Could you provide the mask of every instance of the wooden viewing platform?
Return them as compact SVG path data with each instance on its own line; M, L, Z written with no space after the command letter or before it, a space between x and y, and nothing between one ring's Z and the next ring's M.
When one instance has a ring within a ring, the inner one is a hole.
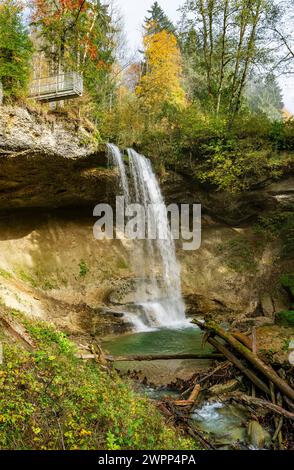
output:
M42 77L34 79L32 83L30 93L30 97L42 102L50 102L68 99L77 97L82 96L83 92L83 79L81 75L74 71L50 76L46 77Z

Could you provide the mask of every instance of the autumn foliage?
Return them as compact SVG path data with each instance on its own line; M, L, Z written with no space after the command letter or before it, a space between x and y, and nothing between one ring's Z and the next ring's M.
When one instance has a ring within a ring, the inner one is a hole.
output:
M160 105L166 103L180 107L185 106L186 102L184 89L182 88L181 81L182 74L181 55L177 43L176 37L171 33L165 30L152 34L146 34L144 38L144 42L146 61L146 71L139 83L136 90L136 94L142 99L144 105L149 108L155 109ZM154 28L150 23L149 28Z
M41 46L43 50L49 58L65 67L75 68L83 71L89 61L95 64L97 68L107 68L109 64L105 55L105 45L103 41L105 38L105 29L109 27L110 18L107 13L107 8L101 5L100 1L72 0L59 0L58 2L50 0L33 0L31 19L36 33L41 39Z

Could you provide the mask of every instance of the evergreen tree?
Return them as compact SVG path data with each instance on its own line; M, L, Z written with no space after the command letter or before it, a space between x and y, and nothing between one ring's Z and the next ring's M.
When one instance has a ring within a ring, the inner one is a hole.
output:
M252 78L249 82L247 87L246 94L248 104L251 111L256 114L264 114L271 120L281 120L282 116L283 100L282 92L275 77L271 74L270 74L263 79L259 77Z
M3 88L4 99L14 99L20 97L25 90L28 84L30 73L30 62L32 54L32 45L27 32L24 26L22 16L22 11L18 3L13 0L5 0L0 6L0 78Z
M187 0L181 9L182 13L179 41L182 51L185 65L183 70L188 70L188 86L189 96L197 99L208 109L218 115L225 114L228 118L228 127L232 127L234 120L242 108L246 89L251 72L258 66L265 66L273 53L268 46L268 36L269 18L273 18L275 9L271 0L254 0L237 2L233 0Z
M158 33L164 30L170 33L175 34L176 29L173 24L160 6L156 0L148 12L149 16L145 17L145 25L146 23L145 29L147 30L147 34L153 34Z

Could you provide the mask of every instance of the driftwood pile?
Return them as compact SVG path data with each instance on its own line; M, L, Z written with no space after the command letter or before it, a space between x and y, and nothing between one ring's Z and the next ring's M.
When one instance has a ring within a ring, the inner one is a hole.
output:
M270 419L270 423L274 430L272 437L273 447L281 449L286 447L282 432L285 438L293 426L294 414L294 390L291 385L281 373L274 370L275 369L258 355L255 329L253 329L251 338L237 331L228 332L212 321L205 323L195 320L193 322L204 332L203 339L203 344L208 343L218 352L175 355L150 355L120 356L114 357L105 355L102 350L90 349L90 354L79 354L80 358L85 360L94 359L105 366L114 362L121 361L131 362L184 359L210 359L217 362L211 370L196 374L194 378L186 386L178 400L166 399L156 402L158 407L168 419L172 419L183 427L187 433L201 441L204 447L212 450L214 446L204 434L191 425L191 413L200 403L205 398L216 398L224 403L238 403L244 405L250 411L254 419L258 420L261 416L266 419ZM141 382L135 371L133 378ZM174 387L178 389L181 384L176 383ZM247 392L240 392L240 388ZM248 386L244 389L244 383Z
M256 417L260 414L266 415L271 414L273 418L274 432L272 438L273 446L281 449L285 447L282 434L284 428L286 432L293 425L294 415L294 389L287 381L258 355L256 344L256 336L253 330L252 339L239 332L228 332L212 321L204 323L194 319L194 324L204 331L203 342L207 342L227 359L200 378L198 374L181 395L181 400L174 400L173 404L178 410L176 414L178 418L181 413L184 420L195 406L200 397L212 395L221 396L221 401L239 403L249 408ZM240 388L240 381L245 376L250 385L248 394L235 390ZM225 383L208 387L209 382L215 377L221 375L225 378ZM164 406L171 410L171 404L166 402ZM241 377L236 377L236 368L240 373ZM206 443L206 447L211 447L211 443Z

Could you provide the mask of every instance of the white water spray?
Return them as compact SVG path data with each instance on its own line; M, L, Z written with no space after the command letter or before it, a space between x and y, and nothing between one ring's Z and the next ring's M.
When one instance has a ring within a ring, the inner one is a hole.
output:
M128 180L122 155L118 147L113 144L107 144L108 152L108 156L109 160L111 160L114 165L118 167L121 185L125 199L125 202L128 203L129 201L129 187Z
M185 316L185 308L181 293L180 267L177 261L174 241L172 237L165 204L158 182L152 168L150 160L131 149L128 150L130 170L130 179L127 179L124 163L120 150L112 144L108 146L112 156L113 161L119 168L122 187L126 201L141 204L144 208L147 216L146 225L152 224L160 236L153 240L135 240L132 255L132 262L134 270L141 281L138 287L137 297L141 299L137 313L131 313L127 315L128 320L132 322L137 330L142 331L158 327L177 327L187 324Z

